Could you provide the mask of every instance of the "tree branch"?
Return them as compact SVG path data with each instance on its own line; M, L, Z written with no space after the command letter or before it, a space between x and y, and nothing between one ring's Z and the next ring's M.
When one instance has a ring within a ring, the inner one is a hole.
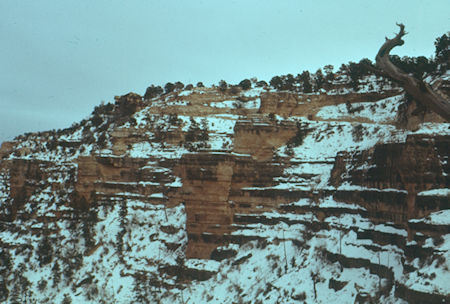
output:
M405 26L401 23L397 25L401 28L394 38L390 39L386 38L386 40L379 50L376 56L376 66L380 69L392 79L404 88L406 92L413 97L413 99L420 103L427 108L430 109L445 119L450 122L450 102L435 92L433 90L430 86L422 81L411 76L404 72L390 61L389 54L394 47L404 45L402 38L406 33L404 30Z

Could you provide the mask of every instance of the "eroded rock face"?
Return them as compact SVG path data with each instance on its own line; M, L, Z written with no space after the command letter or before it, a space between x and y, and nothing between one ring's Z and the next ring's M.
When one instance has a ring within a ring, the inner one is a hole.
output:
M89 201L91 198L91 192L97 192L105 194L112 194L120 192L127 192L127 185L137 183L141 180L139 170L147 163L147 159L143 159L124 157L101 157L90 156L86 157L79 157L76 161L78 166L77 179L75 186L75 191ZM146 192L142 190L142 196Z
M16 143L15 142L5 141L7 142L3 142L0 146L0 160L5 157L9 155L13 150L14 152L14 147Z
M429 189L434 186L440 188L448 184L449 180L446 176L448 172L448 165L442 165L442 161L446 156L450 147L450 136L439 136L409 135L405 143L377 145L374 149L373 154L370 156L371 160L366 164L370 167L365 175L362 174L362 169L359 177L356 169L352 175L352 183L381 189L388 188L416 190L418 192ZM361 156L367 159L368 156Z
M207 154L185 155L180 161L175 172L183 179L183 186L174 198L183 202L186 207L187 220L186 227L189 240L186 255L191 258L210 258L212 251L224 243L224 235L229 234L234 230L233 226L236 213L261 213L255 202L258 198L252 199L242 193L242 188L260 186L273 186L273 178L280 175L282 168L270 162L264 162L253 159L250 155L228 154Z
M39 189L39 182L46 176L41 168L51 164L44 162L30 160L14 159L13 160L3 161L2 164L2 168L7 174L9 178L8 182L9 186L9 194L2 207L7 209L1 211L5 216L4 220L13 221L16 217L17 211L23 207L27 200L33 192Z
M434 211L450 208L449 203L441 202L440 198L436 198L436 203L424 204L422 199L417 202L417 194L422 191L437 188L447 188L450 182L449 176L448 153L450 149L450 136L410 135L404 143L393 143L377 145L372 149L358 153L344 153L337 156L331 175L330 183L337 187L345 182L367 188L380 189L375 191L340 191L336 195L339 199L351 202L356 202L373 212L373 216L382 219L386 217L398 223L405 223L411 218L419 216L423 217ZM389 191L378 191L384 189L394 189L403 190L403 192Z
M270 120L270 118L252 117L252 116L247 119L238 121L235 126L234 131L234 152L242 154L250 154L254 159L263 161L272 159L275 150L280 147L286 144L289 140L295 136L297 130L295 123L283 121L279 123Z
M285 117L294 116L298 115L307 117L308 116L313 117L317 113L318 109L324 106L341 104L344 103L354 103L375 101L393 96L398 94L398 90L388 90L381 92L374 92L362 94L355 93L343 94L344 95L337 94L330 98L330 96L326 94L299 95L299 94L288 92L266 92L261 94L261 102L260 113L273 113Z

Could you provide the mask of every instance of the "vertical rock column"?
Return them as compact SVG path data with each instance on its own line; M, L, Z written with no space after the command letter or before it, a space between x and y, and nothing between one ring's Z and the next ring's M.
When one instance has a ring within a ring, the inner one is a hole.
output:
M183 182L183 186L178 195L177 199L184 203L186 207L187 219L186 227L189 239L185 255L189 258L209 258L211 253L217 246L221 244L223 235L231 232L231 227L233 216L229 201L228 201L233 173L234 163L234 156L225 154L216 154L201 153L197 154L188 154L183 156L177 169L177 175L182 177Z

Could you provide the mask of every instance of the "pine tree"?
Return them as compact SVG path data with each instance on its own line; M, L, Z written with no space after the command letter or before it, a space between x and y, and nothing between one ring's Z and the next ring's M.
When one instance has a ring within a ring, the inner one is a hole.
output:
M303 71L302 74L299 75L299 79L302 84L304 93L311 93L312 91L311 79L310 74L308 71Z
M324 76L321 69L319 68L316 72L314 76L315 76L315 91L317 91L322 88L325 80Z
M221 80L219 83L218 87L219 89L219 91L224 92L227 90L228 86L227 82L225 80Z
M281 90L283 86L283 82L282 78L278 76L274 76L270 81L270 85L275 89L277 90Z
M51 262L53 253L52 245L48 237L49 236L44 236L38 245L37 252L39 263L41 267Z
M151 99L158 96L164 92L164 91L160 86L156 86L152 85L147 88L145 93L144 95L144 99L146 100Z
M242 80L239 84L239 86L244 90L249 90L251 88L252 84L250 80L249 79L246 79Z
M119 259L123 264L123 246L124 244L123 239L125 235L126 231L126 227L127 207L126 200L123 200L120 205L119 216L120 225L120 229L117 236L117 247Z

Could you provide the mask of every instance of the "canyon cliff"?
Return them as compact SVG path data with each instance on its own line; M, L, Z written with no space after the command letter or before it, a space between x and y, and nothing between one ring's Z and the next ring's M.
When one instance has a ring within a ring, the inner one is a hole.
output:
M410 116L406 129L399 122L407 102L401 88L373 75L362 78L358 90L350 87L350 79L344 73L336 76L333 89L307 94L254 86L247 90L223 90L199 87L177 91L147 99L133 93L117 97L115 103L97 107L89 118L65 130L26 134L2 145L0 151L0 300L12 304L14 299L27 303L34 299L40 303L60 302L70 298L76 303L206 303L325 303L441 303L450 301L450 165L448 161L450 148L450 125L433 113L425 113L421 119ZM448 87L449 73L435 76L434 82Z

